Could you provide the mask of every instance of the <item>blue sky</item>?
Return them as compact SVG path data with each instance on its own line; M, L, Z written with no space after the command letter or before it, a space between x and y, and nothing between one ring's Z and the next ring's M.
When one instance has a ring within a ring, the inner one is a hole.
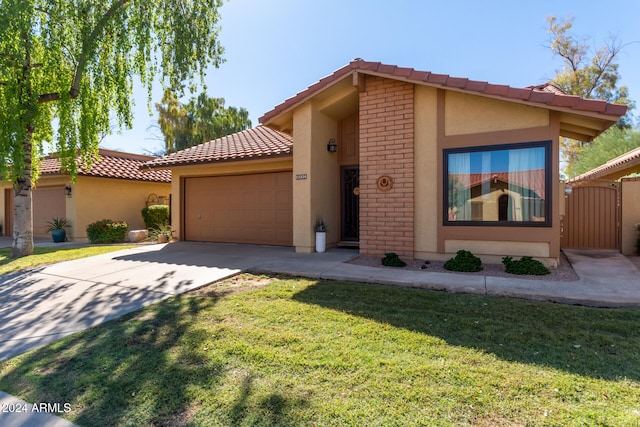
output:
M547 16L574 17L572 33L596 48L601 46L611 34L627 45L618 60L622 84L629 87L631 98L640 103L640 3L636 0L538 0L534 1L504 0L497 1L431 0L229 0L221 9L221 42L225 48L225 61L219 69L210 69L205 82L210 96L226 98L226 105L246 108L255 127L259 117L283 101L356 58L467 78L520 87L543 83L552 77L562 64L548 50ZM137 88L134 94L136 103L134 129L105 137L101 147L139 153L159 151L163 145L159 130L151 128L157 119L148 115L145 92ZM152 103L159 102L162 94L161 87L155 86Z

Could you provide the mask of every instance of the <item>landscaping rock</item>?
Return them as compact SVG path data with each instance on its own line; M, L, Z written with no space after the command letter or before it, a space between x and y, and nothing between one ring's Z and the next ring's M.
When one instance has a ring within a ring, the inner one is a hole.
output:
M149 237L149 233L148 230L144 229L140 229L138 230L132 230L128 232L128 237L130 242L137 243L147 239Z

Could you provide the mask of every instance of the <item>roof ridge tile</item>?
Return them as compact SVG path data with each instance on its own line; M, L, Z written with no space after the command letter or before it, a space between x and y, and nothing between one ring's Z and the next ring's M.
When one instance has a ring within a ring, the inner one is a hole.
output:
M438 84L445 85L448 79L449 79L449 75L445 74L440 74L430 73L426 81L430 83L434 83Z

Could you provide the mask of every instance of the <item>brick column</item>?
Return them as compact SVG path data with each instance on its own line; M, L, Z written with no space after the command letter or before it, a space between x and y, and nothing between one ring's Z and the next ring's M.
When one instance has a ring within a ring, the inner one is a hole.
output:
M401 256L412 259L414 251L414 84L384 78L367 76L365 91L360 93L360 251L363 255L380 256L386 252L394 252ZM380 176L389 176L394 184L389 191L381 191L378 187L377 182Z

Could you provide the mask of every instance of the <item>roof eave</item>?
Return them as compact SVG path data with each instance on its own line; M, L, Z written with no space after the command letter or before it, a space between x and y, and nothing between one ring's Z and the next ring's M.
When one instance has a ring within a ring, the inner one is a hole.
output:
M608 104L607 108L614 114L607 114L596 111L579 110L566 106L554 105L549 103L535 102L529 100L503 96L504 95L488 93L478 90L470 90L463 87L457 87L440 83L434 78L435 82L418 80L410 76L421 72L415 71L411 73L395 73L391 75L387 73L369 69L354 67L352 62L294 96L286 100L258 119L262 125L268 126L276 124L298 107L319 94L340 83L346 79L357 74L363 74L385 78L389 78L414 84L492 99L540 108L604 121L607 126L595 128L596 134L590 137L588 133L580 137L584 141L590 141L620 119L627 112L627 107L619 104ZM287 103L299 96L301 98L288 105ZM330 80L323 85L322 80ZM432 73L423 72L428 76ZM518 88L509 88L514 91ZM467 83L467 79L461 79ZM473 82L479 84L484 82ZM496 87L500 85L490 85ZM505 90L510 89L505 86Z
M170 170L176 167L197 165L214 164L234 162L239 162L263 160L291 157L293 156L292 150L288 152L264 155L250 156L237 157L218 159L193 160L178 162L164 162L160 164L145 164L140 168L149 169L147 168L162 170Z
M611 160L604 164L571 179L567 181L570 184L601 179L616 180L630 174L640 172L640 148L638 148L626 153Z
M258 120L261 125L267 126L271 126L281 118L289 114L294 110L312 98L328 89L337 85L349 77L353 78L354 75L362 70L353 70L351 64L345 66L311 86L279 104L270 111L261 116ZM300 99L293 102L280 110L279 109L298 97L299 95ZM321 84L323 88L311 89ZM305 91L310 93L305 95Z

